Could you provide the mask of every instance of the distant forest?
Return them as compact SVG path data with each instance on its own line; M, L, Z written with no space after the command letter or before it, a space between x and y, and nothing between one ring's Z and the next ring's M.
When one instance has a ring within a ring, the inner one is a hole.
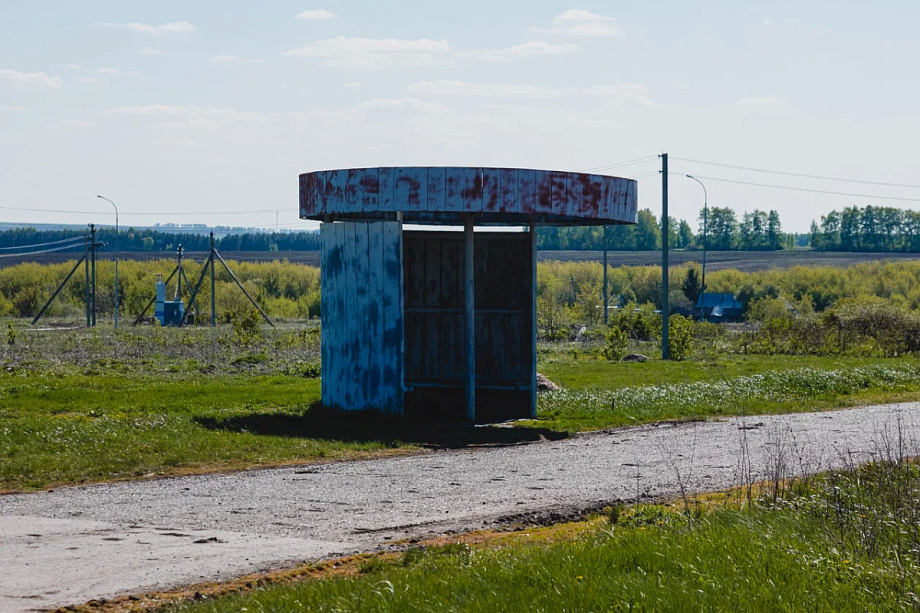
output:
M790 234L783 231L779 215L776 210L747 212L739 217L731 208L709 207L707 223L707 249L719 251L764 251L809 247L824 251L920 252L920 212L871 205L863 208L851 207L832 212L813 223L809 234ZM263 233L248 232L228 235L217 240L218 248L227 251L313 251L322 249L320 235L316 232ZM189 251L207 251L210 237L203 235L165 232L151 229L138 230L131 228L120 232L118 242L120 251L174 251L180 244ZM659 219L648 209L639 211L637 224L609 226L608 249L618 251L652 251L661 249L661 233ZM603 250L603 227L593 226L574 227L542 227L538 229L537 246L539 250ZM0 255L12 255L29 246L84 236L87 232L75 230L38 230L34 228L17 228L0 231ZM702 210L695 229L685 220L669 219L670 248L695 250L702 249ZM98 240L114 247L114 229L107 228L97 231ZM82 251L82 242L71 249Z
M774 210L766 212L758 210L743 214L739 220L731 208L710 207L708 211L707 228L707 249L723 251L762 251L788 249L807 246L808 235L794 235L783 232L779 214ZM610 226L608 233L608 249L624 251L648 251L661 249L661 231L659 221L651 211L646 209L638 212L638 224ZM543 250L603 250L603 227L584 226L580 227L546 227L538 229L537 248ZM702 249L703 215L701 210L696 233L686 220L669 219L669 247L679 249Z
M869 205L863 208L849 207L840 212L835 210L822 217L820 223L812 222L810 237L810 244L815 249L830 251L891 252L920 252L920 212L887 207L877 207Z
M216 240L218 249L229 251L312 251L321 249L320 235L315 232L292 232L288 233L254 233L232 234ZM164 232L150 229L140 230L129 228L118 233L118 248L123 251L173 251L180 245L191 251L207 251L211 239L206 235ZM34 228L16 228L0 232L0 246L11 254L19 250L10 248L21 247L64 240L88 235L89 231L73 230L38 230ZM106 228L97 230L97 241L107 243L109 249L114 248L115 229ZM83 251L82 243L78 243L72 250ZM55 248L54 244L46 248Z

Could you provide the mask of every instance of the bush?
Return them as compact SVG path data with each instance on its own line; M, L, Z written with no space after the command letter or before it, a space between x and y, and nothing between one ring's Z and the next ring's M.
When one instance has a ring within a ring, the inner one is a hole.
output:
M694 340L693 336L694 324L691 319L676 314L669 317L669 353L670 359L679 360L683 360L692 356L694 347Z
M538 328L543 331L544 338L550 341L568 339L573 318L572 309L566 305L556 296L537 297L537 320Z
M752 300L749 305L746 315L747 320L753 322L766 322L775 319L784 319L792 317L792 307L785 298L766 297Z
M231 320L234 330L234 341L241 345L251 344L260 340L262 336L261 323L261 315L256 309L252 308L244 314L236 314L232 316Z
M7 316L13 314L14 310L14 306L12 302L5 297L1 292L0 295L0 316Z
M695 322L692 330L694 339L701 341L714 341L723 338L725 335L725 326L705 321Z
M784 311L765 320L755 331L743 334L738 339L738 349L743 352L759 354L780 354L799 355L803 354L893 357L906 354L920 353L920 315L881 299L843 300L822 315L796 315Z
M651 304L646 304L639 308L634 303L630 303L618 310L617 314L611 319L609 325L613 327L618 327L634 340L639 341L653 341L659 339L661 328L661 316L655 312L655 307Z
M627 353L628 341L628 336L619 326L615 326L610 329L606 336L606 343L602 352L605 359L610 361L617 362L623 359Z

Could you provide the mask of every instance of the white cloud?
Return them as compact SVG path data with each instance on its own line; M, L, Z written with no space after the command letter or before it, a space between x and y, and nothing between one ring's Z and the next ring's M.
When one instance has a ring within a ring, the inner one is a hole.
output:
M147 124L156 134L168 137L201 139L203 145L216 135L233 138L244 136L248 139L289 138L294 134L336 131L342 126L352 126L366 118L369 109L342 108L336 109L314 108L303 111L292 111L269 113L242 111L232 108L167 105L144 106L115 108L96 113L102 117L120 118L127 126L135 122ZM401 110L402 115L428 117L435 115L429 113L414 113L410 110ZM371 107L386 107L385 103L373 103Z
M211 112L238 113L233 109L216 109L212 107L183 106L169 105L149 105L147 106L119 107L99 112L100 115L183 115L198 112Z
M48 125L48 130L76 130L93 128L97 125L91 121L73 120L64 121Z
M622 129L630 127L630 124L621 122L608 118L589 117L573 115L562 117L560 124L580 128L597 129L601 128L608 129Z
M72 63L65 66L65 69L72 70L79 70L83 67L79 65L74 63Z
M791 105L786 101L775 97L765 96L755 96L743 98L737 101L736 105L740 108L751 110L769 110L786 109Z
M75 79L75 81L82 84L86 84L97 85L102 84L102 80L98 78L94 77L80 77Z
M146 46L139 51L139 55L150 56L159 56L164 55L165 52L161 50L148 46Z
M243 58L235 55L228 55L220 55L209 58L208 62L215 63L238 63L243 61Z
M444 112L448 111L447 107L442 104L429 102L416 98L388 99L379 98L370 100L358 104L353 108L356 110L413 110L429 112Z
M560 55L576 52L578 49L577 45L570 43L556 45L542 41L530 41L523 44L501 49L488 49L470 50L457 53L454 57L486 61L507 61L514 57L531 56Z
M574 52L578 49L577 45L570 43L555 45L541 41L530 41L520 45L509 47L507 51L513 55L525 56L536 55L555 55L566 54Z
M93 27L126 29L140 33L152 34L156 36L181 35L190 35L197 31L196 26L185 21L179 21L155 26L151 24L133 23L96 23Z
M459 81L443 80L436 81L425 81L413 83L407 87L407 91L418 94L429 95L439 95L514 98L536 98L541 99L562 97L570 94L569 90L558 88L538 86L523 84L478 84Z
M649 88L645 86L637 84L621 84L617 85L595 86L583 90L584 94L602 96L609 99L614 104L618 106L636 106L653 107L657 106L648 96L649 92Z
M409 85L406 91L422 95L443 95L477 97L543 99L560 98L572 95L586 95L604 97L617 106L631 105L653 107L657 105L648 98L649 90L646 86L635 84L596 86L585 88L561 88L523 84L479 83L445 80L416 82Z
M291 131L330 129L334 125L353 125L357 122L365 121L369 113L384 111L399 113L403 116L414 118L437 117L451 117L450 111L442 104L429 102L416 98L408 97L399 99L372 99L353 106L335 109L315 108L304 111L290 111L274 113L251 112L228 108L170 105L131 106L114 108L98 112L99 117L115 117L150 122L153 129L164 131L168 137L197 138L192 132L214 132L233 129L235 134L243 133L264 135L273 132L279 135L290 135Z
M15 113L22 112L27 112L29 108L18 106L14 106L0 105L0 112L11 112Z
M612 20L611 18L580 9L571 9L556 16L553 21L558 24L559 23L575 22L577 23L593 21L599 21L603 22Z
M613 18L601 15L580 9L571 9L556 16L553 20L554 27L546 29L532 26L529 31L536 33L576 36L603 37L620 36L624 34L623 30L618 26Z
M344 87L347 89L351 89L355 90L360 89L364 86L361 82L354 81L356 82L350 82L345 84Z
M801 23L799 19L793 18L784 18L784 23L788 24L797 25Z
M113 75L136 76L140 75L141 73L137 71L123 71L119 69L115 68L101 68L97 70L97 73L102 74Z
M46 73L42 72L27 73L14 70L0 70L0 88L11 89L42 89L46 88L59 89L63 86L63 82L60 76L49 77Z
M184 148L197 148L201 147L201 143L193 138L183 137L159 137L153 140L157 145L170 148L175 148L179 149Z
M413 68L434 66L440 62L439 58L450 52L450 48L446 40L436 41L427 39L411 40L359 38L340 37L309 43L282 53L287 56L323 59L322 66L350 70L382 70L396 67Z
M482 61L505 62L509 61L509 55L505 49L478 49L474 50L468 50L456 53L454 57L466 59Z
M339 16L323 9L316 9L314 10L308 10L300 13L295 16L296 19L307 20L326 20L339 18L337 17Z

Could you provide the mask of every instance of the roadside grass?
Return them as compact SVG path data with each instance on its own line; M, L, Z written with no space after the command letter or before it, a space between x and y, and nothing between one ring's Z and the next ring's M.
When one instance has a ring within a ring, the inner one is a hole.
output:
M386 450L387 441L355 440L247 432L243 427L231 432L207 425L267 413L278 419L299 419L319 397L319 380L277 376L223 377L152 375L43 375L30 373L26 376L4 374L0 379L0 489L28 489L63 483L98 481L157 474L174 474L327 458L348 457Z
M596 379L539 396L537 419L518 423L516 428L441 428L357 415L332 414L319 408L320 380L284 375L204 373L197 362L191 367L166 360L147 367L119 367L121 362L75 366L20 364L0 372L0 490L29 490L58 485L144 477L195 473L410 452L425 447L454 447L525 442L548 438L564 438L567 433L672 419L699 418L708 416L805 411L920 398L920 367L915 359L819 362L789 357L781 369L772 360L744 362L743 370L760 368L762 374L738 377L741 366L718 376L698 365L685 363L600 364L607 369L607 389L598 389ZM642 373L645 367L655 370L653 375L630 377L623 373ZM562 372L578 372L581 364L567 364ZM807 370L789 370L804 363L814 367ZM690 371L698 381L685 382ZM662 383L648 386L653 377Z
M596 389L613 390L644 385L655 385L720 381L758 374L767 371L778 371L805 368L832 370L843 368L920 361L907 358L872 358L829 356L746 355L742 354L704 355L684 361L663 361L657 358L661 349L649 343L649 350L645 353L650 359L643 363L613 363L582 352L576 360L571 351L547 350L540 353L539 370L555 383L569 389Z
M388 554L362 562L354 573L262 587L243 593L165 607L168 611L188 613L220 613L245 610L282 613L306 610L391 611L839 611L916 610L920 602L916 593L920 576L920 527L920 470L898 457L895 461L838 471L751 501L734 497L729 505L699 507L692 504L648 505L612 510L601 521L585 522L580 527L564 526L560 538L552 539L552 528L533 530L544 534L530 542L521 537L494 539L471 545L458 537L454 543L409 549L399 557Z
M912 360L874 360L865 365L844 367L828 370L813 367L789 369L764 369L757 374L683 383L668 383L604 389L586 388L564 389L543 394L538 405L537 420L528 423L545 428L574 431L599 429L671 419L686 419L725 415L748 415L798 412L838 408L860 404L906 401L920 397L920 364Z

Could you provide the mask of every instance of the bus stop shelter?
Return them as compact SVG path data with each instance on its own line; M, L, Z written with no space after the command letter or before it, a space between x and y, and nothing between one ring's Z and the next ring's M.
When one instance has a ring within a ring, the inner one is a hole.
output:
M318 171L300 175L300 218L321 221L322 403L344 411L370 411L444 421L484 422L536 416L536 227L547 226L635 224L637 220L637 183L633 180L603 175L513 168L446 167L383 167ZM475 227L500 226L510 230L475 232ZM425 230L420 226L452 226L464 228Z

